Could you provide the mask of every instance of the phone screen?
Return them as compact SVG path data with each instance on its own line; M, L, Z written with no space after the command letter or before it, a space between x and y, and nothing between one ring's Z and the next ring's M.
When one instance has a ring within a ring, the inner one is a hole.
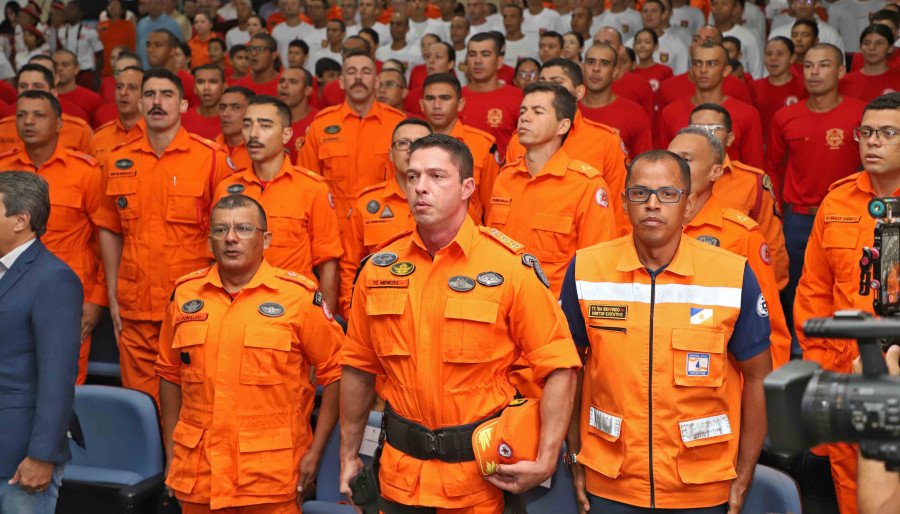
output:
M881 283L880 299L883 307L892 311L900 309L900 225L883 227L881 242L881 255L880 259Z

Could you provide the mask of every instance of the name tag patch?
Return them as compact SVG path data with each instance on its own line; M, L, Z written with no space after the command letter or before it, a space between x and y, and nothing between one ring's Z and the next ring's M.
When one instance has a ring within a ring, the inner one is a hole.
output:
M491 200L491 204L496 205L511 205L511 199L509 198L492 197Z
M621 432L622 418L612 415L591 406L589 416L589 424L596 429L613 437L618 438Z
M731 434L732 431L728 416L723 414L708 417L690 421L679 422L680 432L683 442L688 443L702 439L707 439Z
M366 285L369 288L407 288L409 284L409 279L399 279L397 280L367 280Z
M710 353L687 353L686 370L688 376L709 376L709 367Z
M860 221L860 216L831 215L825 215L823 220L827 223L856 223Z
M187 321L205 321L208 317L208 313L194 313L192 314L178 314L174 319L174 323L177 324Z
M601 319L626 320L627 316L627 306L621 305L599 305L593 304L589 306L589 310L588 314L590 318Z
M113 169L109 171L109 178L116 178L133 177L137 175L137 170L133 169L122 170L120 169Z

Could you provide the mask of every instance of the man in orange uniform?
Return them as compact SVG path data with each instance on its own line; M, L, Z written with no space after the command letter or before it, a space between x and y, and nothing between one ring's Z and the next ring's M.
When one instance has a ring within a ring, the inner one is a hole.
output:
M427 76L423 84L423 94L419 103L425 118L435 132L452 136L464 142L469 148L474 160L474 177L476 184L476 190L469 202L469 213L477 223L482 223L484 207L489 201L492 188L499 170L497 146L494 137L486 132L463 124L458 116L465 106L466 100L462 96L462 90L459 80L451 73L438 73Z
M327 440L338 418L340 368L338 358L344 336L313 282L297 273L272 266L262 256L271 239L263 207L245 195L228 195L216 204L210 217L209 244L217 264L179 279L166 313L160 339L159 359L156 368L160 378L160 393L168 469L167 485L173 490L185 514L202 514L251 511L255 514L300 514L298 490L305 490L311 484ZM314 396L308 370L315 365L318 382L325 387L314 435L309 422Z
M110 312L118 339L123 386L145 392L157 399L159 388L154 368L159 348L158 337L161 324L176 279L209 263L205 239L214 186L222 178L231 172L218 145L187 133L180 124L180 115L187 107L180 79L166 69L153 69L145 72L142 84L142 110L146 124L146 134L140 139L116 148L103 163L102 190L105 194L96 220L100 230L100 248L107 281Z
M243 119L243 133L252 166L237 172L218 184L213 198L219 199L230 194L244 194L259 202L266 209L272 234L271 242L266 251L266 260L276 267L297 272L317 283L328 305L337 305L339 290L338 260L343 254L332 196L321 176L299 167L293 166L283 147L291 138L291 112L285 103L271 96L256 96L250 102Z
M518 493L542 482L554 472L572 404L578 359L560 312L536 257L522 252L523 246L497 231L475 226L467 212L467 203L474 191L473 158L463 143L445 134L432 134L412 144L407 179L408 201L417 225L365 262L354 290L347 341L342 348L341 396L355 399L341 404L341 491L349 495L349 483L363 467L358 454L377 381L379 395L386 400L385 420L386 442L380 460L380 510L386 514L399 512L438 512L450 514L499 514L505 505L503 490ZM516 394L506 372L520 354L525 356L544 392L537 460L499 465L496 473L483 479L477 468L471 445L472 431L480 421L497 416ZM440 449L425 441L434 441L436 429L440 429Z
M783 289L788 283L788 258L784 243L780 209L774 195L771 179L764 171L733 159L726 153L723 163L723 175L713 183L713 193L721 206L734 209L756 221L768 245L779 290ZM717 137L727 150L734 142L731 116L727 109L718 104L701 104L696 107L690 117L690 125L698 126L707 130Z
M252 164L245 142L243 132L243 125L244 115L250 101L256 94L252 91L239 85L226 88L220 99L218 107L221 129L221 133L216 137L215 141L227 154L236 170L250 168Z
M393 178L365 189L359 196L351 212L347 230L341 236L345 253L341 261L341 286L340 303L341 311L345 316L349 315L351 297L355 279L363 258L372 253L384 243L413 228L415 224L408 204L405 188L409 159L409 149L411 144L422 137L432 133L432 128L424 121L414 118L409 118L400 122L393 131L390 155Z
M128 67L118 72L115 76L115 103L118 114L117 118L100 126L91 138L87 152L100 162L104 162L109 153L117 146L139 140L144 134L146 125L143 119L140 108L141 84L143 77L143 69L136 67Z
M103 306L107 305L106 288L98 258L92 249L96 230L95 221L101 197L100 180L96 160L86 154L62 147L58 142L62 111L57 99L48 92L35 90L21 93L17 101L16 125L21 143L0 154L0 170L24 170L33 172L46 179L50 187L50 216L45 234L40 239L48 249L70 267L80 278L84 291L81 340L77 384L83 384L86 378L91 333L101 318Z
M694 198L694 208L684 229L685 234L708 244L722 248L745 258L758 281L769 312L771 331L770 338L773 368L776 368L790 360L791 336L782 307L768 243L759 229L759 225L748 216L732 208L723 207L714 191L715 185L724 173L723 163L726 156L724 147L719 139L704 127L692 126L680 130L667 149L681 157L689 164L691 171L691 193Z
M340 81L341 87L346 93L345 101L340 105L322 109L307 130L306 138L300 151L298 164L322 175L335 197L336 211L343 228L356 196L366 187L385 181L391 133L396 124L406 117L403 113L376 101L375 97L378 81L374 59L367 54L353 51L344 57Z
M627 220L624 216L619 195L624 188L626 157L623 143L616 129L589 120L576 110L570 131L561 148L570 156L578 159L599 170L603 178L609 186L608 193L608 201L615 217L617 228L621 231L627 230ZM577 101L585 95L583 72L578 64L562 58L549 60L541 69L539 81L552 82L564 86ZM525 156L526 150L516 133L510 142L506 157L506 163L511 164Z
M540 82L526 86L518 125L517 136L526 149L524 156L505 165L496 180L486 214L486 224L523 243L544 265L552 294L558 295L566 267L577 250L615 238L616 232L610 186L597 169L579 160L567 150L563 141L572 128L577 109L575 98L561 85L548 82Z
M809 338L803 335L802 326L810 318L831 316L836 310L855 309L872 312L872 297L859 295L859 262L862 248L873 246L875 220L868 214L867 205L873 197L900 197L900 152L897 147L900 142L900 93L891 93L875 99L865 107L860 125L854 132L864 170L832 184L817 212L806 251L803 271L798 285L794 309L795 330L802 346L804 359L816 361L825 369L850 374L852 362L858 354L856 344L850 340ZM855 446L837 443L817 447L815 453L829 457L841 514L856 513L857 450Z
M759 286L745 258L682 235L682 227L693 207L690 168L678 155L658 150L639 155L630 165L624 198L633 229L632 234L579 251L566 273L560 301L585 364L583 382L568 435L566 460L573 473L575 490L580 506L589 512L648 512L652 509L682 509L693 514L741 512L767 430L763 378L772 370L767 307Z
M19 94L29 90L37 90L46 91L57 97L54 74L44 66L36 64L25 64L19 70L17 76L17 86ZM66 148L81 151L87 148L92 134L91 129L87 122L79 118L62 113L61 118L62 124L59 134L58 144ZM0 120L0 147L5 148L20 143L17 132L15 116L9 116Z

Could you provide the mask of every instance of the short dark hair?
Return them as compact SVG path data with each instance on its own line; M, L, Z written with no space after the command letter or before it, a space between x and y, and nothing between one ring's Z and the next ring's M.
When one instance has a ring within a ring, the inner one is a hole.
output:
M119 71L121 72L119 73L123 73L127 71L132 71L141 73L143 76L144 70L141 66L128 66Z
M424 96L425 89L434 84L449 84L454 90L458 99L461 98L461 85L459 79L454 75L450 73L435 73L437 74L428 75L423 82L422 91Z
M306 42L298 38L296 38L289 42L288 47L291 48L298 48L302 50L305 54L309 55L309 46Z
M281 100L272 96L266 95L256 95L250 99L248 106L261 105L270 105L275 107L278 115L282 120L284 127L290 127L292 123L292 116L291 109Z
M649 163L670 160L678 164L680 177L685 186L685 189L689 194L691 190L691 184L690 167L681 157L674 153L667 150L651 150L640 154L634 158L628 167L625 184L628 186L632 179L634 171L638 164L645 161Z
M232 46L229 50L229 55L233 60L237 54L238 53L244 51L242 52L247 52L247 46L243 44L239 44Z
M458 168L461 182L468 178L473 177L474 161L470 150L463 142L454 137L443 134L431 134L413 142L410 147L410 155L416 151L429 148L440 148L449 154L450 159L454 166Z
M41 74L48 84L50 89L55 88L55 82L53 73L44 66L38 64L28 63L20 67L16 77L17 83L25 72L36 72Z
M220 66L210 63L202 65L196 67L191 70L191 74L196 77L199 71L217 71L223 83L225 80L224 70Z
M386 68L382 67L381 73L391 72L399 74L399 81L402 89L408 89L408 84L406 78L405 71L401 62L397 61L396 62L401 65L401 69L391 68ZM391 61L395 61L393 58Z
M338 24L341 32L346 32L346 24L343 20L334 18L328 20L329 23L333 22Z
M117 63L119 60L128 59L134 60L142 65L141 57L135 53L129 50L122 50L119 54L116 60Z
M689 120L692 118L693 114L702 111L713 111L723 116L723 123L728 133L732 132L732 119L728 110L720 105L712 103L704 103L695 107L692 111Z
M248 196L238 193L233 193L222 197L214 206L212 211L219 210L232 210L247 207L255 207L259 213L261 229L267 232L267 217L264 209L260 203Z
M573 122L577 111L577 103L574 96L563 86L552 82L536 82L526 86L523 91L523 98L535 93L548 92L554 94L553 105L556 112L556 120L568 119Z
M637 60L636 52L630 47L625 47L625 51L628 56L628 57L632 62L636 62ZM618 54L617 57L618 59Z
M374 29L365 27L361 29L360 29L359 33L365 33L369 35L375 43L377 46L380 42L380 37L378 33Z
M695 126L688 126L679 130L676 135L695 135L703 138L712 154L714 164L722 164L725 156L725 149L723 143L712 133L703 128Z
M723 45L724 47L724 43L730 43L734 44L739 52L742 51L742 46L741 41L737 37L731 36L727 36L723 38Z
M355 57L364 57L372 61L373 64L377 64L375 59L370 54L360 50L353 50L343 56L343 62L345 62L349 59Z
M189 44L185 42L180 42L177 46L184 54L188 62L191 61L192 57L192 50Z
M519 5L512 3L507 3L501 6L501 12L503 8L504 9L509 8L513 8L517 10L520 16L524 16L524 9Z
M812 31L815 37L818 38L819 32L818 26L816 22L808 19L798 19L792 24L792 29L798 26L805 26L809 27Z
M340 73L341 69L341 64L333 59L325 57L326 58L319 58L315 65L315 73L317 77L322 78L326 72L331 71L336 71Z
M184 88L181 79L174 73L164 68L152 68L145 71L143 77L141 86L142 92L148 80L153 79L163 79L168 80L175 85L181 97L184 98Z
M694 53L696 50L703 49L707 49L716 48L721 49L724 57L724 63L722 64L727 64L728 57L728 53L726 48L722 44L711 41L706 41L701 44L690 48L690 59L693 59Z
M46 226L50 212L49 186L46 180L38 174L24 171L12 170L0 173L0 193L3 197L3 204L5 211L5 216L11 216L27 212L30 218L30 228L38 238L46 232Z
M396 125L392 133L392 139L396 134L401 127L411 125L420 126L425 128L428 130L429 134L433 134L433 129L426 121L419 118L410 117L402 120Z
M613 57L612 60L612 64L614 67L618 65L618 57L619 59L618 53L615 48L611 45L607 43L596 42L591 45L591 48L600 48L605 49L610 51ZM655 32L651 31L650 32L655 35ZM585 55L586 58L586 52Z
M827 50L831 51L836 59L836 64L839 66L845 66L845 58L844 53L841 49L834 45L827 43L818 43L811 47L808 51L817 50Z
M896 27L900 26L900 14L892 10L888 9L882 9L873 14L871 18L871 22L875 23L879 21L887 21L891 23Z
M160 28L161 29L156 29L150 32L150 34L156 33L165 35L167 39L167 45L171 48L178 46L180 42L179 38L172 32L168 29Z
M53 52L54 56L56 54L61 54L66 55L70 57L75 61L75 65L78 66L78 59L77 55L73 52L65 48L60 48Z
M44 54L37 54L30 57L27 62L29 64L36 64L39 62L48 62L51 66L44 66L51 74L55 76L55 64L50 55Z
M571 35L576 38L579 44L579 48L584 48L585 40L584 36L581 34L577 32L573 31L568 31L570 32L567 32L562 36Z
M545 31L540 35L539 39L550 38L556 39L561 47L564 45L564 39L562 35L555 31Z
M256 39L264 42L271 51L276 52L277 50L277 42L271 35L261 32L256 34L250 38L251 40Z
M62 111L60 102L56 97L48 92L40 90L27 90L18 95L17 102L22 99L45 100L49 102L52 110L57 118L62 117Z
M227 45L225 41L221 38L217 37L212 37L214 38L209 39L207 43L207 47L208 47L214 43L220 45L223 51L227 49Z
M525 57L518 60L514 69L514 74L518 74L520 68L523 64L530 63L534 64L539 70L542 64L535 59L530 57Z
M491 31L489 32L483 32L472 35L467 44L470 43L479 43L489 41L493 43L496 56L497 55L503 55L503 46L505 42L503 36Z
M356 41L361 41L364 45L365 53L370 54L372 50L371 45L368 40L359 36L360 35L356 35L345 38L344 43L351 40Z
M774 42L778 42L784 44L788 50L791 55L793 55L795 51L795 47L792 40L790 38L782 36L777 36L769 39L769 41L765 44L767 45Z
M864 39L871 34L876 34L881 36L886 39L889 45L893 45L894 41L894 33L887 27L880 24L872 24L865 28L862 32L859 39L860 45L862 45Z
M455 63L457 55L456 56L456 51L452 44L440 40L431 44L438 44L442 45L446 49L448 56L448 60Z
M661 13L665 13L667 10L666 6L662 1L658 0L646 0L643 5L646 5L651 3L655 3L659 5L661 10Z
M874 98L864 109L863 114L869 111L884 110L896 110L900 109L900 92L893 92Z
M634 40L636 40L638 36L643 33L651 34L650 35L653 41L654 45L658 45L659 41L659 37L657 33L653 30L646 28L644 28L635 33Z
M557 66L562 68L564 73L573 83L575 88L584 84L584 78L581 66L577 63L568 59L559 57L551 59L541 65L541 70L551 67Z
M248 102L256 95L254 91L242 86L230 86L223 91L223 95L233 93L241 94Z

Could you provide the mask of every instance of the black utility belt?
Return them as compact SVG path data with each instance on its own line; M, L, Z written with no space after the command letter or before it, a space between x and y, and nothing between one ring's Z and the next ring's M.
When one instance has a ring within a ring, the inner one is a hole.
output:
M432 431L425 427L402 417L392 410L390 405L386 405L383 417L383 427L387 441L391 446L408 455L420 460L429 460L436 459L444 462L453 463L474 461L474 453L471 440L474 431L481 423L500 416L501 411L493 415L469 424L443 428Z

